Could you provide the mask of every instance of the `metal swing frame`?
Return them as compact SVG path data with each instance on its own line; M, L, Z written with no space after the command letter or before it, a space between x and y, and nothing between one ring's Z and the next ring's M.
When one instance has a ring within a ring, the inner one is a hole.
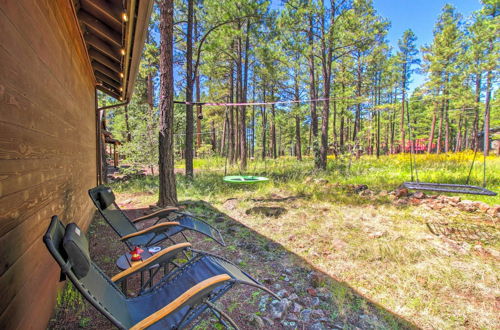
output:
M468 185L475 161L478 149L477 145L475 145L475 150L474 155L468 175L466 184L437 183L425 182L420 182L418 176L418 171L416 165L416 160L414 148L415 138L412 132L409 111L409 101L406 102L407 108L407 124L410 137L410 160L411 182L404 182L401 186L410 190L431 191L450 193L479 195L496 196L497 193L486 188L486 154L483 155L483 182L482 186ZM485 144L489 142L488 132L484 131ZM414 176L415 171L415 177Z

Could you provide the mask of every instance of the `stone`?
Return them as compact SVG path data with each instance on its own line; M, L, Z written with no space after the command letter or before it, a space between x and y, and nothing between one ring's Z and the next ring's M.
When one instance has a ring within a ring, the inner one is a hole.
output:
M309 322L311 317L312 311L311 309L305 309L301 311L300 315L300 319L304 322Z
M318 297L314 297L312 301L312 304L310 305L314 306L318 306L320 303L320 298Z
M281 289L281 284L277 283L276 283L273 285L273 289L277 291Z
M289 295L288 299L291 301L297 300L299 298L297 294L295 293L291 293L293 294Z
M373 192L371 190L367 189L365 190L364 190L360 192L359 191L359 196L364 197L368 197L373 195Z
M480 211L486 213L490 208L490 206L486 203L482 202L478 202L474 205L476 205Z
M368 186L364 184L360 184L356 186L355 185L354 192L359 193L365 190L368 190Z
M289 295L288 291L285 289L283 289L279 291L276 293L280 298L283 298Z
M237 207L238 201L236 198L229 198L223 203L223 207L227 208L225 209L233 210Z
M477 207L474 202L468 200L464 200L460 202L457 205L460 210L468 212L473 212L477 210Z
M225 217L223 216L219 216L215 218L215 222L217 223L221 223L225 221Z
M251 314L248 319L249 325L253 328L257 329L261 329L265 327L265 324L263 320L260 316L253 314Z
M306 177L303 183L306 184L308 184L312 182L313 180L313 178L311 177Z
M287 321L285 320L280 323L282 324L284 328L289 329L295 329L297 325L296 322L292 321Z
M408 196L409 192L407 188L400 188L396 190L395 195L396 197L400 198Z
M312 311L311 316L315 319L321 319L326 317L324 316L326 316L324 311L320 309L317 309Z
M306 289L306 290L309 295L314 297L317 296L317 292L316 289L312 288L314 287L310 287Z
M385 235L386 235L386 234L385 230L384 232L380 231L375 231L377 232L373 232L368 235L369 238L379 238Z
M419 192L415 192L412 196L414 198L418 199L422 199L426 198L426 194L424 192L418 191Z
M270 318L268 317L264 317L261 319L263 319L267 326L272 326L274 325L274 321Z
M290 305L290 301L285 298L280 301L278 300L274 300L269 304L270 310L270 315L272 319L282 319L283 317L286 313Z
M311 326L307 329L314 330L326 330L325 326L320 322L316 322L318 323L315 323Z
M325 179L319 178L321 179L317 179L316 178L315 183L321 185L325 185L329 183L329 181Z
M265 295L260 299L259 304L259 308L260 312L265 312L266 310L267 302L269 298L269 295Z
M288 314L286 318L287 320L296 322L300 320L299 319L297 315L292 313L291 313L289 314Z
M388 196L388 192L385 190L383 190L379 192L378 195L380 197L384 197Z
M294 303L293 306L292 312L295 313L300 313L302 311L303 307L303 306L297 303Z
M500 218L500 205L494 205L489 208L486 213L489 215Z

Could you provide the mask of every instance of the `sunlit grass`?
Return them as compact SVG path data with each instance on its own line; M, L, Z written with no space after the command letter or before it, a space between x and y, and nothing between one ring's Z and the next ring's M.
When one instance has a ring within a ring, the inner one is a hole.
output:
M429 221L462 222L480 221L486 215L465 213L458 210L442 212L433 211L421 206L394 206L387 197L362 198L346 189L346 184L365 184L376 193L396 189L402 182L411 180L409 155L394 155L377 158L365 156L358 159L330 157L327 171L315 171L310 156L300 162L291 157L282 157L276 160L251 160L246 171L241 171L237 165L227 166L227 175L242 174L262 175L270 178L270 182L248 185L234 185L223 182L225 158L198 159L195 163L195 179L191 180L182 175L177 175L179 200L205 200L267 239L279 243L289 251L345 284L334 282L330 290L338 307L330 317L347 315L363 308L349 294L348 285L380 305L382 314L387 310L400 314L424 328L494 328L500 325L493 306L498 295L498 268L493 257L486 258L474 253L473 243L462 245L431 235L425 224ZM474 153L416 155L420 181L448 183L465 183ZM115 191L146 205L157 202L158 178L149 176L113 184ZM500 192L500 157L490 156L487 160L488 189ZM255 206L283 207L287 212L278 218L269 218L258 214L248 215L245 211ZM483 170L482 157L478 157L470 183L481 185ZM463 195L462 199L479 200L492 204L500 204L499 197ZM256 239L245 230L236 234L240 241ZM499 240L481 244L489 249L500 251ZM225 200L236 197L236 208L225 208ZM272 199L295 195L294 200L278 201Z

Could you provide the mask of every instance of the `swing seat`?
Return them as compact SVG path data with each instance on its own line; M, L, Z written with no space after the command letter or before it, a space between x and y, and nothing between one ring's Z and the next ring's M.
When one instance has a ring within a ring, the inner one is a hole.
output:
M414 190L431 191L451 193L464 194L484 195L491 196L495 196L498 194L483 187L470 185L457 184L437 183L415 182L403 182L402 186L410 190Z
M269 179L265 177L255 176L243 176L239 175L241 176L224 176L223 181L228 183L243 184L248 184L264 182L269 181Z

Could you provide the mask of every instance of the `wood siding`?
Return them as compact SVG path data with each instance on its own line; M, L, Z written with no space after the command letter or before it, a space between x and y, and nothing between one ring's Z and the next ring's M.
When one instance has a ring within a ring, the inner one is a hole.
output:
M94 81L74 16L70 0L0 0L0 329L37 329L45 328L53 310L59 277L59 269L43 244L42 237L48 226L52 215L57 214L65 222L76 222L86 230L94 211L87 193L88 189L96 185L96 126Z

